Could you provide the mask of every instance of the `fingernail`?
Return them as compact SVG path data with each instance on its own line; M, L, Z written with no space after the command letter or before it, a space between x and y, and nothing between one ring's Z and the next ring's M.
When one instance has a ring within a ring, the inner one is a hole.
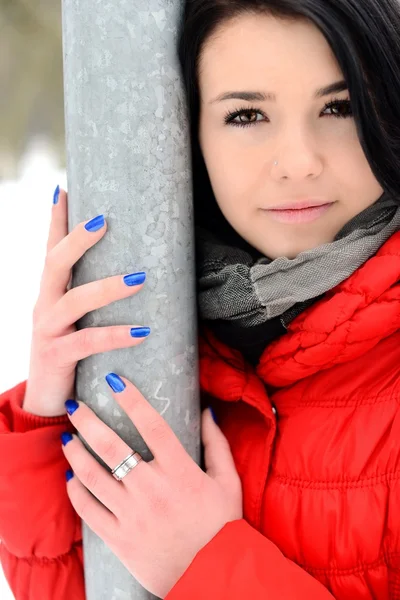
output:
M150 334L150 328L148 327L132 327L130 330L130 335L135 338L139 338L146 337Z
M53 197L53 204L57 204L59 199L60 186L58 184L54 192Z
M137 272L139 273L134 273L124 276L123 280L125 284L129 286L133 286L141 284L145 281L146 277L146 273L144 272Z
M91 220L87 223L85 225L85 229L88 231L93 232L97 231L103 227L105 223L104 216L105 215L101 214Z
M65 474L66 478L67 483L74 475L73 471L70 469L68 469Z
M105 378L108 384L112 389L116 393L120 392L124 390L126 386L125 384L120 377L116 374L112 372L105 376Z
M68 432L63 432L61 435L62 444L65 446L68 442L72 440L73 438L72 434Z
M72 399L68 399L70 400L65 401L65 408L69 415L72 415L79 407L79 403Z
M213 418L214 421L217 425L217 421L216 416L212 408L210 406L209 409Z

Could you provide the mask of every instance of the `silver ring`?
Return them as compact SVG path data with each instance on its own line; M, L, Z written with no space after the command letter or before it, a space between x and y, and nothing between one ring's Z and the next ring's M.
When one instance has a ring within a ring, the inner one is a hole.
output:
M113 469L111 473L115 479L119 481L123 479L134 467L136 467L139 462L143 460L142 456L137 452L134 451L129 455L120 463Z

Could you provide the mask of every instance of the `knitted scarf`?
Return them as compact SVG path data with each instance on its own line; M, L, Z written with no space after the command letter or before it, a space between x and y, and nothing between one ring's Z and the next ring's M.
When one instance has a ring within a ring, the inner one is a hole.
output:
M346 279L378 251L381 246L400 228L400 203L385 191L376 202L357 215L344 226L332 242L302 252L294 259L280 257L273 260L265 256L255 260L248 252L229 245L213 234L200 227L196 227L198 296L201 320L221 320L232 323L236 329L256 327L279 316L285 326L311 302Z

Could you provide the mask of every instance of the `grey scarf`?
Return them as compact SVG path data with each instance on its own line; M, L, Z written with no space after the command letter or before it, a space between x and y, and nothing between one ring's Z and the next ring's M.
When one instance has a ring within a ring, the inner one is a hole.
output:
M357 215L343 227L332 242L301 253L294 259L280 257L274 260L264 257L255 260L248 252L224 243L215 236L201 228L197 228L199 295L200 318L210 320L220 319L231 321L242 327L253 327L282 314L281 321L285 325L301 312L308 303L345 280L378 251L381 246L400 228L400 203L385 192L375 203Z

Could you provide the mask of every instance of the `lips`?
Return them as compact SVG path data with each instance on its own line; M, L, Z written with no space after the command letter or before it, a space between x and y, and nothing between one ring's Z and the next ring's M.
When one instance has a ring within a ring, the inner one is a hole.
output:
M273 209L265 210L264 212L269 215L271 219L283 223L305 223L313 221L325 214L335 203L324 203L326 204L321 204L310 207L309 204L306 208L298 209L287 209L283 210L279 209Z
M299 210L327 205L332 203L320 200L305 200L293 203L289 203L278 206L269 207L264 210L278 211L293 210Z

